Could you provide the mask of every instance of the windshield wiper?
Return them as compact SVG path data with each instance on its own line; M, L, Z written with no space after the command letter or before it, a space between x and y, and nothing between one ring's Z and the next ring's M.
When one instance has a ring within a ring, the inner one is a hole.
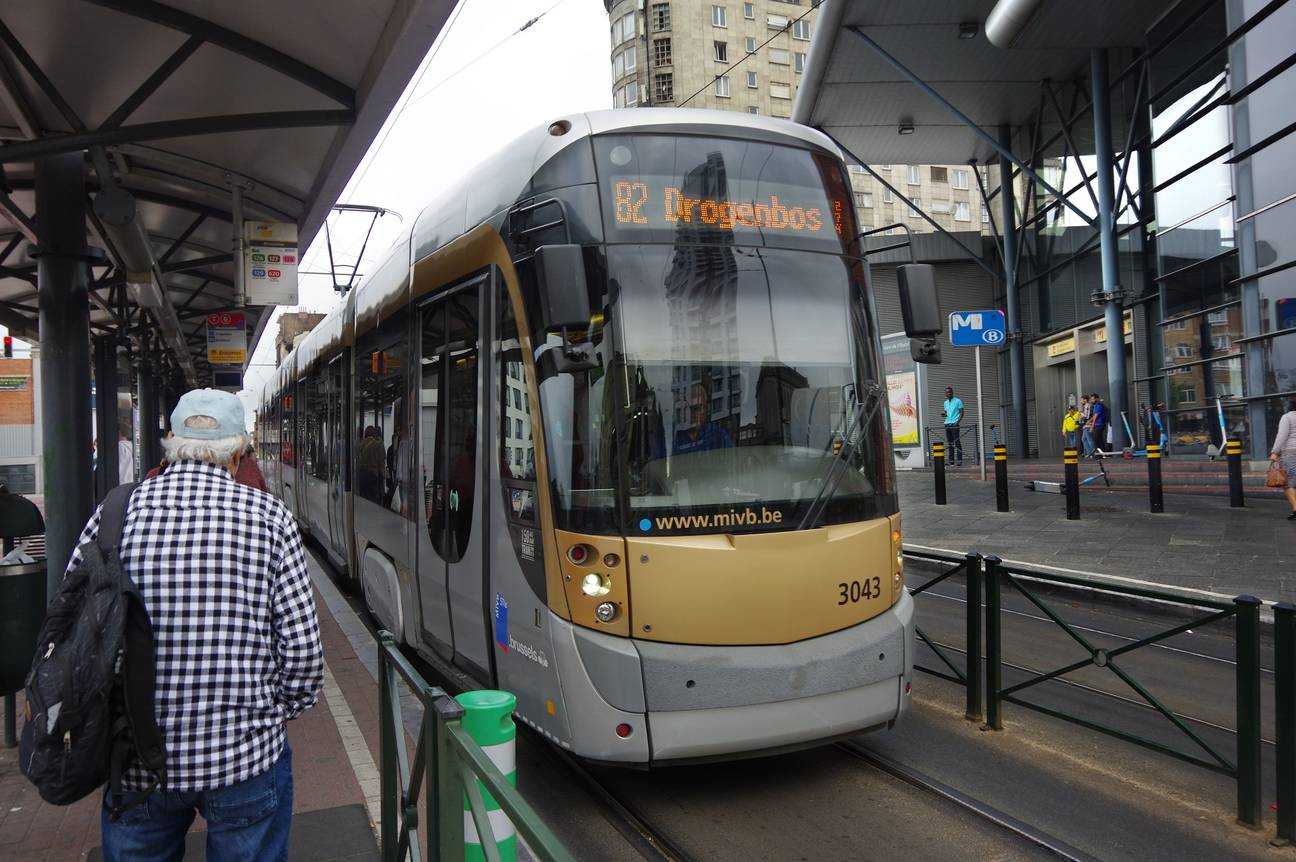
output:
M883 402L883 388L873 381L865 383L865 398L858 402L840 448L834 455L825 472L823 483L796 530L814 529L841 481L848 471L850 458L857 446L860 428L867 425Z

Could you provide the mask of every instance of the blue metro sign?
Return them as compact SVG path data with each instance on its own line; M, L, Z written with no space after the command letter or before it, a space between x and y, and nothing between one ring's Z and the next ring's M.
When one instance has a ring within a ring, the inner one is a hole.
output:
M1006 322L1004 312L996 310L978 310L974 311L958 311L950 313L949 318L950 341L952 346L996 346L1004 343L1006 339Z

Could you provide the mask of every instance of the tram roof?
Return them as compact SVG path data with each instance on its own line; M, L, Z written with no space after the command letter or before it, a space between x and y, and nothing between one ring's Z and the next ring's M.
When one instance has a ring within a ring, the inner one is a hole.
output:
M246 219L296 222L301 249L308 247L343 188L447 20L455 0L280 0L273 4L203 2L199 0L0 0L0 213L13 226L0 237L0 321L21 337L38 337L35 264L26 249L35 239L34 158L59 152L86 151L88 194L97 195L110 180L130 192L179 332L163 334L189 378L206 379L204 323L211 311L235 310L234 265L230 251L233 187L244 187L243 210ZM123 255L92 214L88 219L87 243L107 251L108 260L91 268L91 328L95 335L138 325L138 304L126 288ZM254 343L269 319L268 308L248 308Z
M955 164L995 157L994 150L975 131L917 86L862 37L868 38L995 139L1001 124L1031 130L1046 95L1040 82L1049 81L1065 111L1071 109L1074 81L1087 93L1091 47L1121 48L1112 54L1112 80L1144 46L1146 30L1175 5L1175 0L1089 0L1085 2L1040 2L1009 50L994 46L985 35L985 22L996 0L835 0L822 6L793 111L793 120L825 130L858 157L876 164ZM1073 139L1081 152L1092 150L1092 129L1082 122L1073 128ZM1119 142L1124 134L1123 112L1113 109L1113 139ZM1045 131L1058 128L1048 101L1044 102ZM960 25L976 26L973 38L960 38ZM899 134L902 124L913 125L913 133Z

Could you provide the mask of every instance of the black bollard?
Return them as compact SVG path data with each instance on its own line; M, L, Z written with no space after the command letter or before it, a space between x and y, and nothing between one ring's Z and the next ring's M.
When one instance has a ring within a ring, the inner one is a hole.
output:
M1064 463L1066 507L1066 516L1068 520L1080 520L1078 470L1078 462L1077 449L1064 449Z
M1286 845L1296 840L1296 663L1293 659L1296 654L1296 604L1281 602L1274 606L1274 705L1277 777L1276 781L1277 823L1277 840L1271 843Z
M1241 441L1227 441L1226 447L1229 482L1230 507L1244 507L1244 501L1242 479L1242 468Z
M1149 486L1150 513L1164 513L1161 462L1161 453L1159 444L1149 443L1147 447L1147 455Z
M1009 503L1006 446L994 446L994 459L997 512L1010 512Z
M945 445L941 443L934 443L932 452L934 473L935 491L935 505L946 505L945 449Z

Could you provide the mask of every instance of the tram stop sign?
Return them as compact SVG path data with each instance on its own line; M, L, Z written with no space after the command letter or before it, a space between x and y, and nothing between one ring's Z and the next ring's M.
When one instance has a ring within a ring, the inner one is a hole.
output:
M1006 341L1006 322L1004 312L996 310L978 310L974 311L957 311L949 314L949 332L952 346L998 346Z

